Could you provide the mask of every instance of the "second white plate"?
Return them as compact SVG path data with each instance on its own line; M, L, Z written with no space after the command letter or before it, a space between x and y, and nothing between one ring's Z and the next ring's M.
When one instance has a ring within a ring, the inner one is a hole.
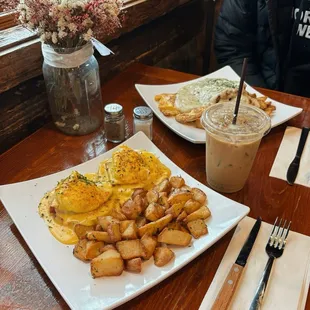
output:
M200 144L205 143L205 135L204 130L185 125L179 123L172 117L165 117L158 108L158 105L154 98L156 94L165 93L176 93L182 86L207 78L226 78L230 80L234 80L238 81L241 79L238 75L229 65L219 70L197 79L186 82L166 85L147 85L137 84L135 85L137 90L146 103L153 111L158 118L168 127L177 134L187 140L193 143ZM268 99L276 106L276 110L271 117L272 128L277 126L289 120L302 112L302 109L290 106L271 99ZM247 84L247 90L251 93L255 93L259 96L263 96L263 95Z

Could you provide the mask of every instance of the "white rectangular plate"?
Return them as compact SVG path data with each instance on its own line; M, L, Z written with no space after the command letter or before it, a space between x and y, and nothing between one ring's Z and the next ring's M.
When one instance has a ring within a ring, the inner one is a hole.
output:
M205 142L205 135L204 130L181 124L176 121L174 117L167 117L162 114L158 108L158 105L154 98L156 94L165 93L177 93L182 86L208 78L226 78L226 79L239 81L241 79L229 65L214 72L202 77L187 82L165 85L147 85L137 84L135 85L137 90L146 103L153 111L158 118L168 127L177 134L190 142L200 144ZM267 99L270 101L276 106L276 110L271 117L272 128L277 126L289 120L302 112L302 109L290 106L271 99ZM257 94L259 96L264 96L246 83L248 92Z
M167 265L161 268L155 266L152 259L143 263L143 270L141 274L136 274L125 272L120 277L108 277L96 279L92 279L90 272L90 266L76 259L72 254L73 246L67 246L60 243L50 234L46 225L37 212L38 205L45 192L51 190L59 180L68 176L72 170L76 170L83 174L87 172L96 172L99 164L103 159L110 158L112 154L112 150L89 161L61 172L33 180L12 184L0 186L0 197L4 205L23 237L41 265L57 289L72 309L108 309L113 308L131 299L157 284L174 273L210 247L231 229L249 212L249 208L224 197L205 186L184 172L163 154L143 133L139 132L124 143L134 149L144 149L157 155L162 162L171 169L172 175L181 175L189 186L201 188L208 196L209 206L212 213L211 218L207 220L209 234L193 241L191 247L174 249L175 253L175 259Z

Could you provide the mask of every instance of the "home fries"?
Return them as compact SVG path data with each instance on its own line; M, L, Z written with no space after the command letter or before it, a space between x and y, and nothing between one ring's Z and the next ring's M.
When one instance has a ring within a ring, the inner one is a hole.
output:
M83 175L74 170L67 178L60 181L54 189L44 195L39 205L40 216L45 220L51 233L56 239L65 244L75 244L73 252L75 257L85 262L90 262L91 273L94 278L105 276L113 276L120 275L124 270L141 273L143 261L154 257L155 266L163 266L173 259L175 253L167 246L189 246L192 241L192 237L197 238L208 233L205 221L211 214L207 206L207 195L198 188L192 188L186 185L184 179L178 176L172 176L170 171L154 154L144 151L136 151L126 146L122 146L114 152L111 158L100 163L97 173L91 173Z
M201 128L200 118L204 110L209 106L217 103L226 102L232 102L236 100L238 91L239 82L221 78L204 78L206 79L183 86L177 93L173 94L163 93L155 96L155 101L157 101L159 110L166 116L175 118L178 122L183 124L192 125L196 127ZM246 91L245 86L241 98L241 104L250 104L264 110L269 116L276 108L265 96L259 97Z

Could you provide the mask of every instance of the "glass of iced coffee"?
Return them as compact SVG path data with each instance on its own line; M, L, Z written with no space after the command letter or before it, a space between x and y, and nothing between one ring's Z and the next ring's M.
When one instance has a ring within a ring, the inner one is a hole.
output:
M203 114L201 118L201 122L206 132L206 165L207 181L210 187L220 192L229 193L237 192L243 188L246 182L250 172L258 149L263 136L269 132L271 127L271 119L265 112L253 106L246 104L240 104L237 121L235 125L232 124L233 117L235 107L235 103L221 103L209 107Z

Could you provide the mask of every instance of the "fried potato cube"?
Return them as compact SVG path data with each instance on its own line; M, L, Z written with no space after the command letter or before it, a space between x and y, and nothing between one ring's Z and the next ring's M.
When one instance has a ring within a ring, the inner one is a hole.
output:
M122 238L120 230L120 224L118 223L110 223L107 228L107 232L110 238L110 239L113 243L121 240Z
M112 249L115 250L116 250L116 246L115 248L114 244L106 244L102 249L102 253Z
M119 252L120 253L122 258L127 260L130 259L140 257L142 257L143 253L142 247L139 239L135 239L137 240L132 240L120 241L116 243L116 247Z
M107 232L99 231L92 231L87 233L86 237L88 240L92 240L103 241L107 243L113 243L108 233Z
M127 219L131 219L134 220L138 217L141 212L142 211L140 206L135 203L132 199L130 199L126 201L121 208L122 212L127 218ZM138 196L135 197L135 198L136 199Z
M131 197L133 201L134 199L137 195L139 195L142 197L145 197L147 192L142 188L136 188Z
M153 222L146 224L143 226L138 228L138 233L141 238L144 234L148 234L153 235L156 231L156 222Z
M173 217L171 214L168 214L166 215L155 222L156 227L156 231L160 232L162 230L172 221Z
M185 192L179 191L181 192L173 193L173 194L169 196L168 201L169 205L173 205L176 204L181 203L185 204L185 202L192 198L192 193L190 192Z
M148 204L147 198L142 196L143 195L136 195L133 200L136 205L139 211L140 210L141 210L140 213L144 211L147 208Z
M191 199L187 201L184 206L184 209L187 214L190 214L199 209L202 205L197 201L193 199Z
M119 220L118 220L111 216L101 216L103 217L98 217L97 220L98 222L101 226L103 230L103 231L107 231L108 225L112 223L119 223Z
M79 240L80 239L85 238L87 233L87 232L92 231L96 228L93 226L87 226L80 224L75 224L73 229L76 234Z
M147 224L147 221L145 217L141 216L139 216L135 221L137 228L139 228Z
M154 191L155 190L160 193L161 192L169 192L171 189L171 185L168 179L166 178L157 185L154 187Z
M166 228L159 234L158 238L158 242L160 242L173 245L184 246L188 246L190 243L192 239L192 236L188 233L179 230L175 230Z
M185 182L183 178L178 176L172 176L170 179L170 184L171 184L173 188L180 188L185 185Z
M135 223L135 221L133 220L126 220L121 222L120 223L120 230L121 234L126 230L131 223Z
M197 188L192 188L191 193L192 191L193 197L193 199L197 201L202 205L205 205L207 201L207 197L205 193L201 190Z
M184 185L179 189L184 192L184 191L187 192L185 191L191 192L192 187L191 189L191 187L187 185Z
M176 220L177 222L181 222L187 217L187 213L183 210L177 218Z
M204 221L205 220L200 219L196 219L198 220L191 221L187 223L187 226L194 238L199 238L199 237L208 233L208 230L206 225Z
M149 223L143 226L138 229L139 235L141 237L145 234L147 233L151 235L161 231L162 229L166 227L169 222L173 219L173 216L170 214L168 214L158 220L154 222Z
M114 218L120 221L122 221L127 220L126 216L121 212L118 210L114 208L114 210L113 208L110 215Z
M183 209L184 203L175 203L177 204L173 204L170 208L165 211L165 214L170 214L174 217L172 218L177 218Z
M145 217L150 221L155 221L159 219L164 215L165 211L163 207L156 203L152 203L146 208L145 213Z
M140 240L143 252L142 254L142 258L146 260L150 259L151 258L153 254L157 244L157 238L148 234L145 234Z
M88 241L87 239L80 239L76 245L75 246L73 250L73 255L77 258L85 262L87 261L86 256L86 248Z
M86 249L85 256L87 260L90 260L100 255L103 251L104 246L104 242L100 241L88 241L86 245Z
M97 257L91 260L91 273L93 278L96 278L104 276L117 276L121 275L124 269L124 263L122 258L120 254L115 250L111 249L104 252Z
M125 240L133 239L137 239L137 226L134 220L128 220L120 223L120 230L122 239L127 239Z
M158 201L159 197L159 193L155 190L154 189L149 191L148 191L146 195L147 200L149 204L154 203L156 203Z
M204 219L208 218L211 214L210 210L205 206L203 206L194 212L188 215L184 220L185 223L187 223L194 220L199 219Z
M159 194L159 198L157 202L159 204L164 207L165 210L167 210L170 206L168 202L167 192L166 194L166 192L162 192L160 193Z
M168 229L181 230L182 230L182 227L180 223L176 222L170 222L167 226Z
M157 247L154 252L154 262L156 266L161 267L165 265L171 261L174 257L175 256L173 251L166 247Z
M188 229L182 225L181 226L180 224L181 228L180 230L187 233L190 233Z
M135 258L125 261L125 268L127 271L139 273L142 271L142 259L140 258Z

